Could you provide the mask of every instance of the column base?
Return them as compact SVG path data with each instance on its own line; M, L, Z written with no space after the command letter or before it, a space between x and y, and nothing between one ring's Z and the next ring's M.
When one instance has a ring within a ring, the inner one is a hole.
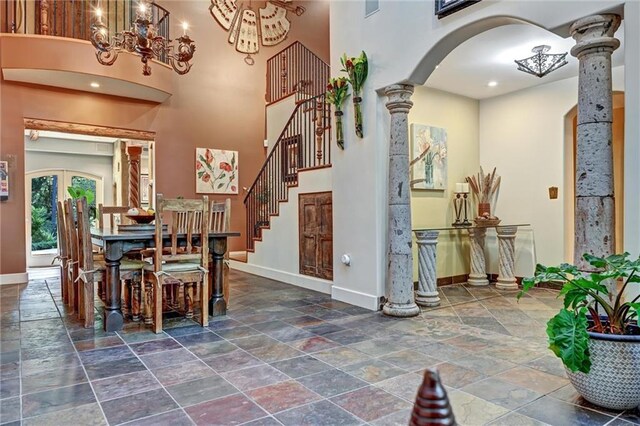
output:
M480 275L476 276L470 275L468 279L467 284L473 286L487 286L489 285L489 281L486 275Z
M417 305L425 307L431 307L440 306L441 300L439 297L438 292L428 293L423 293L416 291L415 301Z
M386 302L383 308L383 313L388 316L399 317L413 317L419 315L421 309L414 303L400 304L396 303Z
M497 289L506 290L517 290L520 288L519 287L516 280L508 280L510 279L501 280L499 277L496 283L496 287Z

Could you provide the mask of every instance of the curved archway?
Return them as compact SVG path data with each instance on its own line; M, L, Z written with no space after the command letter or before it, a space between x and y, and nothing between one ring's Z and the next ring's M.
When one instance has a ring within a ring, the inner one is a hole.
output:
M573 263L574 251L575 179L575 155L577 111L577 103L564 115L564 230L564 253L565 261ZM613 136L614 158L614 180L615 208L616 230L615 234L616 242L616 252L622 254L624 245L624 145L625 141L624 128L625 93L621 91L613 91Z
M512 16L500 15L496 16L486 17L457 28L444 36L423 56L414 69L409 79L413 83L421 85L425 83L438 64L450 53L461 44L475 36L489 30L502 26L514 24L528 24L542 28L543 26L529 20L520 17Z

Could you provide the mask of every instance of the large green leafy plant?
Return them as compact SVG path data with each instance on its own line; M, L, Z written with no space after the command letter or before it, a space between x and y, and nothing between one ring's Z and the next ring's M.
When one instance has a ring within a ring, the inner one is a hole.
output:
M591 363L588 345L589 339L588 331L621 335L634 333L633 326L637 326L640 315L640 295L630 301L622 302L627 285L640 283L640 259L630 261L628 253L601 258L587 254L582 257L597 271L593 272L582 272L575 265L565 264L555 267L537 266L535 276L523 280L523 289L518 295L518 300L528 291L539 283L559 281L564 283L558 297L564 297L564 306L559 313L547 322L547 333L551 350L561 359L566 367L574 372L579 371L586 373L590 372ZM610 301L609 290L606 285L611 280L624 282L616 297Z

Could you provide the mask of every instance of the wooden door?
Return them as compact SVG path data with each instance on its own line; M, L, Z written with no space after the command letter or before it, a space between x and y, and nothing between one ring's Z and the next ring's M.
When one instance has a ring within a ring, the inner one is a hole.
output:
M332 196L331 192L299 194L299 244L300 274L307 275L329 280L333 279L333 240L332 217Z

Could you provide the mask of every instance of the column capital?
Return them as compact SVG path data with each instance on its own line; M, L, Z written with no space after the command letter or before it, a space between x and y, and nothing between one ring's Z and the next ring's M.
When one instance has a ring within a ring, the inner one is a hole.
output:
M613 37L621 22L621 16L614 14L601 14L586 17L579 20L572 24L570 28L570 32L572 36L576 41L576 45L571 50L571 54L576 57L591 53L603 52L610 53L619 47L620 41Z
M499 237L506 238L515 238L518 228L517 226L498 226L500 227L496 227L496 232Z
M436 244L439 236L439 231L435 230L419 230L415 231L416 239L418 244Z
M388 99L386 106L391 114L400 113L408 114L408 113L413 105L413 103L410 99L414 91L414 86L409 84L395 84L385 88L385 94Z

